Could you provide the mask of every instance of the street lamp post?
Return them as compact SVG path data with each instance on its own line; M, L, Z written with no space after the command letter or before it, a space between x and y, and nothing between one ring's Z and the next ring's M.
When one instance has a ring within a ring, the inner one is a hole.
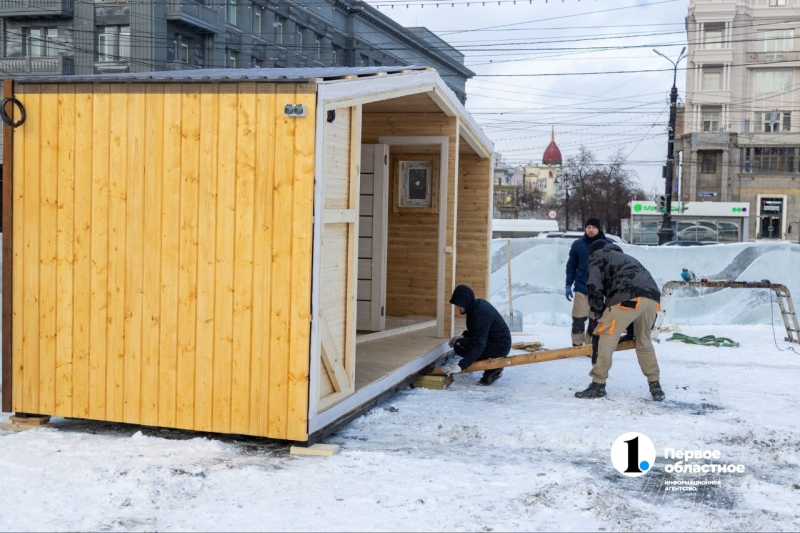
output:
M677 101L678 91L676 85L677 67L681 60L685 58L686 47L684 47L679 55L677 60L673 61L663 54L654 49L655 53L666 59L673 65L674 69L673 84L670 95L670 110L668 136L665 191L666 203L661 226L658 230L659 246L671 241L674 235L671 223L671 211L674 165L674 145L676 121L677 109Z

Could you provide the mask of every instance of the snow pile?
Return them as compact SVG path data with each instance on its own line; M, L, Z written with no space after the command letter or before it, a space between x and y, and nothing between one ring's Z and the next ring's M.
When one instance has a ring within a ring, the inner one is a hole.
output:
M669 281L680 281L681 268L688 268L700 278L746 281L768 280L786 285L792 294L796 309L800 301L800 245L786 243L741 243L688 247L653 247L622 245L623 251L637 258L652 274L660 286ZM563 326L571 323L571 303L564 298L565 271L571 239L511 239L513 308L523 313L525 322ZM783 323L774 292L767 290L723 289L681 289L675 292L664 324L726 324ZM508 309L507 239L492 240L491 256L490 301L502 312Z

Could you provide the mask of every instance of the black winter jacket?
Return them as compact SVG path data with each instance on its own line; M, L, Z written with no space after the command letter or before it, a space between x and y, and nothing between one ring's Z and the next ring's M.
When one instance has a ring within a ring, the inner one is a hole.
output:
M634 258L622 252L621 248L615 244L608 244L594 252L589 259L588 279L587 283L589 304L592 312L599 315L606 308L637 297L644 297L660 303L661 292L649 271Z
M575 292L579 292L584 294L588 294L587 284L587 277L589 258L589 249L592 244L599 240L604 240L609 243L613 242L605 236L601 230L595 238L590 238L585 234L572 243L569 253L569 257L566 267L566 281L565 286L574 287Z
M466 320L467 330L463 332L464 337L469 338L471 342L463 345L467 347L467 351L458 354L463 358L458 364L463 370L479 359L499 357L505 357L511 350L511 337L509 329L505 321L498 311L487 301L475 298L473 291L467 285L458 285L454 291L450 303L462 307L466 310Z

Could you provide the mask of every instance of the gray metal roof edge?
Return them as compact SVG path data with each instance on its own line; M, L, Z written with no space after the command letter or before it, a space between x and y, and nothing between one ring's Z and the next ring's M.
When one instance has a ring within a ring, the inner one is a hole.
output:
M292 83L313 81L319 79L330 79L345 78L349 76L367 77L379 74L392 75L403 75L411 71L429 70L428 67L406 66L340 67L267 68L230 69L226 68L215 69L177 70L134 73L48 76L26 76L12 77L16 83L54 83L153 82L251 82L256 81L280 83Z

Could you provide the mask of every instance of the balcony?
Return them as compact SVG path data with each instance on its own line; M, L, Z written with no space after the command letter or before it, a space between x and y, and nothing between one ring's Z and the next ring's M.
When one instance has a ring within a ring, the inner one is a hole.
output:
M727 90L700 90L692 92L691 103L695 104L710 105L716 105L731 104L731 91Z
M795 62L800 62L800 52L792 51L785 52L763 52L747 53L747 60L748 66L764 66L779 63L783 66Z
M0 58L0 71L12 76L27 75L45 76L54 75L73 75L75 70L74 67L74 58L69 56L59 56L57 57L13 57L15 58L4 57Z
M714 49L708 48L706 49L698 49L694 51L693 62L697 64L709 65L710 64L733 64L733 48L724 48Z
M219 12L205 5L188 0L169 0L166 7L166 18L170 21L187 25L195 29L209 33L219 33L222 29Z
M0 0L0 17L72 17L74 12L74 0Z
M730 134L726 132L723 133L721 139L718 132L700 132L700 133L691 133L691 146L692 151L701 150L721 150L726 148L730 141Z

